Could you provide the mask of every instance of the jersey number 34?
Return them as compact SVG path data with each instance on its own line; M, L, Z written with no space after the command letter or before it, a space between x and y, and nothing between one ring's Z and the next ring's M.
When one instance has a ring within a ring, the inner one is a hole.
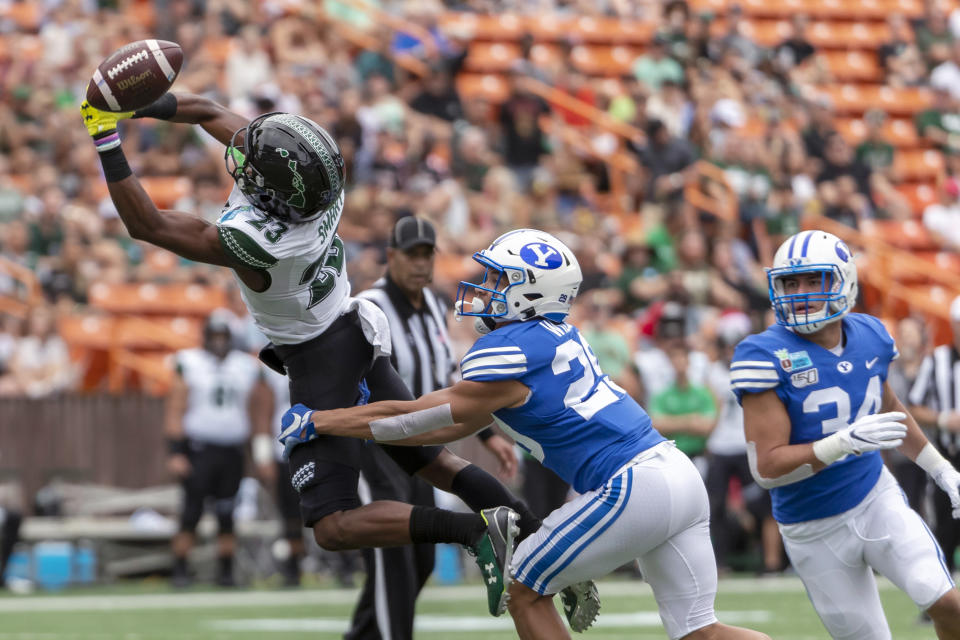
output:
M803 403L803 413L819 413L821 406L829 404L835 404L837 413L835 417L823 420L822 425L823 434L830 434L848 426L852 423L850 419L851 405L850 396L845 390L838 386L815 390L806 397ZM879 375L875 375L869 379L863 401L853 421L874 413L880 408L882 400L882 389Z

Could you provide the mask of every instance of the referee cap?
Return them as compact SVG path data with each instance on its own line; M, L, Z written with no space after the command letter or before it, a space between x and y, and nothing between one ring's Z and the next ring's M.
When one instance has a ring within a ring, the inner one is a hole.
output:
M413 216L406 216L397 221L391 234L389 246L395 248L406 251L418 245L436 246L436 234L435 229L431 222L425 219Z

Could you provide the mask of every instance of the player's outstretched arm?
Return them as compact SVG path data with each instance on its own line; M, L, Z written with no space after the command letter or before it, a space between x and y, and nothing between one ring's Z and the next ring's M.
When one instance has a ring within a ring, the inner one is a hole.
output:
M502 408L523 404L530 390L515 379L490 382L461 381L452 387L439 390L412 401L385 401L343 409L315 411L301 405L295 406L285 414L280 439L287 447L307 441L321 434L370 439L397 445L438 444L457 440L490 425L492 412Z
M187 93L167 93L151 106L135 114L134 117L157 117L151 111L157 109L161 110L158 115L173 122L193 124L198 125L224 145L229 145L236 131L247 126L250 120L205 97Z
M96 146L102 164L110 195L127 230L134 239L142 240L171 251L190 260L234 268L248 285L256 289L263 278L261 274L236 264L222 247L216 227L196 216L182 212L158 210L130 168L123 153L117 128L118 121L132 117L132 112L113 113L98 110L84 101L81 108L84 123Z

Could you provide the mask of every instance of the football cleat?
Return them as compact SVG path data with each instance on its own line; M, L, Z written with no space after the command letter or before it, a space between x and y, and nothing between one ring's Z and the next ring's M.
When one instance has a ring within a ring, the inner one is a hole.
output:
M590 627L597 618L600 607L600 601L596 585L591 579L568 586L560 591L559 594L564 611L571 629L576 632L581 633Z
M506 609L509 600L508 587L512 581L509 571L516 537L519 533L518 521L519 515L510 508L502 506L483 510L479 513L488 526L480 540L467 548L468 552L475 557L487 590L488 608L491 615L496 616L502 615Z

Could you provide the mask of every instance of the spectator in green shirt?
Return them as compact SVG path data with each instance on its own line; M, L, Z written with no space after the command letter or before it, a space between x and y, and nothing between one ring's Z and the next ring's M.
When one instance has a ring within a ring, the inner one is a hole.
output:
M717 411L714 397L707 387L690 383L687 377L688 363L687 346L681 342L668 348L668 356L675 373L675 381L669 387L653 396L647 409L653 421L654 426L666 437L673 439L679 449L695 460L705 452L706 442L716 423Z
M918 114L915 118L915 125L919 136L925 141L933 144L943 152L956 155L960 149L960 115L957 111L948 88L943 86L933 86L934 99L930 108Z
M665 80L671 80L681 85L684 78L684 71L679 62L667 55L667 47L670 39L661 32L654 36L649 53L639 57L634 61L632 69L634 76L652 91L658 91Z
M888 175L893 164L895 149L886 139L883 132L883 126L887 116L883 110L873 109L866 113L864 119L867 125L867 137L855 148L855 155L856 159L870 168L874 171Z

